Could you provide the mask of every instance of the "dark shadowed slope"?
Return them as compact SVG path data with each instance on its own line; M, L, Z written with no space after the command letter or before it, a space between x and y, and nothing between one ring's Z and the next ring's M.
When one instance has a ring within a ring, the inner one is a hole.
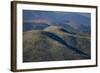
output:
M42 32L42 34L48 36L48 37L53 39L54 40L55 40L60 43L66 46L67 47L68 47L73 51L79 54L83 55L88 56L86 53L82 52L79 48L76 48L70 45L66 42L63 40L64 39L50 32ZM88 58L89 58L90 57L88 57Z

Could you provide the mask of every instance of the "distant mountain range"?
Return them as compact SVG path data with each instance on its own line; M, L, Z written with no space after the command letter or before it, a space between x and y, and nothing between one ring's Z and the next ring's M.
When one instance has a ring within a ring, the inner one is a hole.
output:
M86 33L86 34L90 34L91 30L90 30L90 27L91 27L91 19L90 19L91 15L89 13L79 13L79 12L77 13L77 12L36 11L36 10L35 11L32 11L32 10L23 10L23 24L24 24L24 31L27 31L25 29L27 29L27 27L26 26L31 27L31 28L33 27L34 28L35 26L37 26L38 23L40 25L40 24L47 24L47 25L43 25L43 28L45 26L47 27L48 25L55 25L55 26L59 26L74 32L79 32L79 33ZM31 24L36 24L36 25L34 25L31 27ZM42 27L42 25L40 27ZM37 29L38 29L38 26ZM27 24L27 25L26 25ZM30 24L30 25L29 24Z

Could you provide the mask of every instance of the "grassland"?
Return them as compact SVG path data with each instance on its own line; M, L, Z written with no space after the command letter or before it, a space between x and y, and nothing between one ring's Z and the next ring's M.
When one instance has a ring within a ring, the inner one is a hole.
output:
M25 32L23 32L23 62L32 62L45 61L49 61L64 60L76 60L85 59L89 59L91 58L90 51L90 36L88 35L82 35L75 33L67 32L66 30L62 31L61 28L55 26L51 26L43 30L33 30Z

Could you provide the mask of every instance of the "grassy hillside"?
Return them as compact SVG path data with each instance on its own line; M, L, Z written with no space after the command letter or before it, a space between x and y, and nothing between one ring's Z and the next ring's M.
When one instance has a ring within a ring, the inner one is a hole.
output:
M43 30L34 30L28 31L23 33L23 62L32 62L45 61L49 61L64 60L73 60L86 59L90 59L90 37L87 35L82 35L74 33L69 32L65 31L61 30L61 28L54 26L49 26L49 27Z

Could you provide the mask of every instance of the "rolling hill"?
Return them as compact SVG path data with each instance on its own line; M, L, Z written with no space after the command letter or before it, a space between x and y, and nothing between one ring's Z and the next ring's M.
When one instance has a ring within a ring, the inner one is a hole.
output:
M70 32L65 29L61 27L56 26L52 25L54 26L49 26L41 30L36 30L34 29L29 31L23 32L23 62L31 62L46 61L67 60L76 60L85 59L89 59L91 58L90 51L90 36L86 35L81 35L76 33Z

